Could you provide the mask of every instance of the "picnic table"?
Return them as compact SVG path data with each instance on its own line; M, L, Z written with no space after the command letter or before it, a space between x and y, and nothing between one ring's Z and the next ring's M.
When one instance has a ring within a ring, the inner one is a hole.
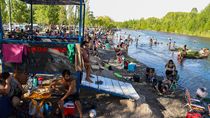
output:
M44 118L44 113L43 111L45 103L49 103L48 99L51 98L51 92L49 88L49 85L48 87L44 86L45 87L39 87L30 92L31 91L27 91L29 92L24 94L24 99L28 100L30 101L29 106L29 115L30 115L34 118L38 115L39 117Z

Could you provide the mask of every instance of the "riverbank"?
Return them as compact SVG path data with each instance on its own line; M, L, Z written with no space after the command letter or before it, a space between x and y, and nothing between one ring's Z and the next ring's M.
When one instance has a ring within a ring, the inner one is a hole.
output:
M137 65L136 73L139 75L141 79L139 83L131 81L127 81L127 82L131 83L137 92L140 96L140 102L135 102L117 97L116 97L109 95L92 92L88 92L88 96L91 96L91 99L88 99L88 102L95 101L94 105L96 105L96 110L98 114L97 116L100 118L107 118L105 117L118 118L120 117L125 118L164 118L179 117L177 118L185 117L186 111L185 107L184 109L185 100L183 91L178 91L174 93L176 94L165 96L167 95L159 95L157 91L153 89L150 85L145 82L145 73L147 66L126 55L124 56L131 61L136 63ZM113 66L112 65L113 70L101 70L103 71L97 70L93 71L93 75L94 74L111 78L119 80L119 78L115 77L113 73L117 71L118 72L125 75L131 75L134 73L128 73L127 70L122 69L118 69ZM99 62L105 61L106 56L110 56L111 53L104 53L98 55L102 55ZM115 57L111 57L109 63L111 66L115 59ZM85 90L82 90L82 96L84 96L84 100L86 98L84 93L86 93ZM97 60L92 57L91 58L92 61ZM126 81L127 80L120 80L122 81ZM104 51L100 51L98 52L102 52Z
M163 33L167 33L175 35L179 35L184 36L192 37L205 38L210 39L210 32L208 33L192 33L194 34L190 33L185 33L181 32L183 33L176 32L172 32L160 31L154 30L140 29L129 29L127 30L132 30L137 31L135 30L140 31L138 30L145 31L150 31Z
M97 118L153 118L172 118L170 117L184 118L186 113L186 109L184 107L185 104L184 93L180 91L168 96L160 95L148 84L145 81L145 73L147 66L126 55L125 56L126 58L131 61L137 64L137 68L136 70L137 74L139 74L141 79L139 83L138 83L132 81L122 80L120 81L126 81L132 84L135 89L140 96L140 100L138 101L134 101L101 93L97 93L97 92L84 89L81 89L81 93L80 96L82 104L84 114L84 118L88 118L91 107L94 106L97 113ZM129 73L125 70L118 69L114 66L112 66L113 70L105 70L107 69L101 70L93 70L92 74L99 75L119 80L119 78L115 77L113 73L117 71L125 74L126 75L131 75L134 73ZM116 53L112 50L108 50L108 54L106 50L100 50L99 53L100 57L99 60L95 57L91 56L92 65L96 64L93 62L100 62L107 61L107 57L112 57L110 58L109 59L109 64L112 64L116 58L110 55Z

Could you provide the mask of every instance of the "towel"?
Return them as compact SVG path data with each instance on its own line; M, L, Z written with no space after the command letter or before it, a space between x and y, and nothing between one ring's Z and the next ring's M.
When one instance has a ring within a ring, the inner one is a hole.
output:
M74 64L75 62L75 44L69 44L67 45L68 53L68 57L71 64Z
M22 63L22 57L24 53L26 56L27 52L27 51L25 47L26 47L25 45L15 44L3 44L3 59L5 62L16 63Z

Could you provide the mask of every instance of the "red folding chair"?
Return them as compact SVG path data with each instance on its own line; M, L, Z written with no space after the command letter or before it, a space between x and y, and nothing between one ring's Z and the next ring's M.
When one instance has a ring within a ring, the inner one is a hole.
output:
M187 100L187 104L184 106L188 106L189 110L192 111L205 111L205 107L202 105L201 101L197 99L191 98L190 93L188 89L186 89L185 95Z

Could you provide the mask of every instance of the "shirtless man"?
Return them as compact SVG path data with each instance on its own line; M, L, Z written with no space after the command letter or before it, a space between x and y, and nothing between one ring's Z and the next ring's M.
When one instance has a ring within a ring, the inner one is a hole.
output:
M69 99L74 101L72 102L74 102L79 113L80 117L81 118L83 117L82 113L82 109L81 104L79 98L79 93L77 92L76 85L76 80L71 77L71 74L69 70L64 70L62 73L62 79L58 80L59 81L55 81L49 86L53 89L57 89L62 92L64 92L65 90L65 92L64 96L60 99L58 103L60 108L62 112L62 118L65 118L63 111L64 109L63 107L65 102L68 102ZM59 86L59 88L56 87Z
M184 45L183 52L183 57L186 57L187 53L187 45Z
M86 70L86 80L91 83L93 83L93 82L90 78L91 65L89 59L88 43L87 41L86 41L84 41L81 45L82 49L81 47L81 53L84 61L84 65Z

